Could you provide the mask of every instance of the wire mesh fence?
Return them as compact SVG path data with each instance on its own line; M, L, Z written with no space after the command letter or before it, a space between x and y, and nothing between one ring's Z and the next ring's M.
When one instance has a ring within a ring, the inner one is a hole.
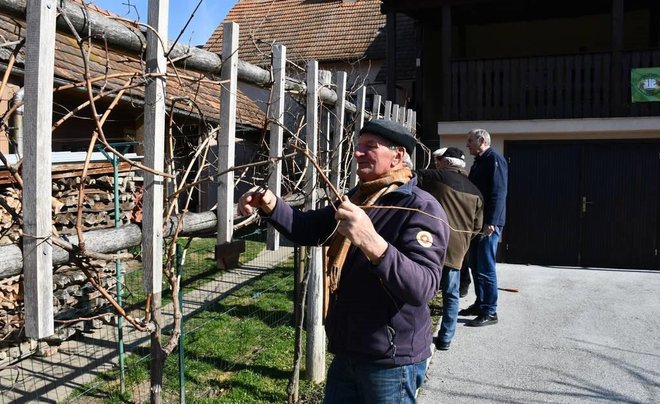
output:
M180 245L178 257L182 285L181 300L183 320L182 335L179 345L166 359L163 367L162 402L285 402L287 398L287 385L293 366L295 329L293 325L294 297L294 247L282 247L276 251L266 251L265 246L266 231L260 228L241 237L245 242L245 250L240 257L240 265L233 269L218 269L214 252L216 239L196 238ZM149 402L152 386L150 371L151 362L150 335L125 325L121 329L115 316L107 316L106 322L78 333L75 337L62 343L52 354L33 355L0 370L0 402ZM121 294L124 308L136 317L146 316L146 296L142 290L142 272L139 264L122 267ZM162 331L163 345L170 336L173 320L172 297L165 288L162 297L162 311L165 327Z

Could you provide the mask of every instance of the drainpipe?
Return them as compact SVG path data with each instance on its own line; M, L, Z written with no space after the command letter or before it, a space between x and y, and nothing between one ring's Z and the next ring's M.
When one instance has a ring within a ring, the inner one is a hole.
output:
M13 131L13 141L15 145L15 153L19 155L19 158L23 156L23 123L24 107L25 106L21 105L16 111L13 115L13 125L12 123ZM21 87L14 95L12 99L13 104L22 103L24 98L24 87Z

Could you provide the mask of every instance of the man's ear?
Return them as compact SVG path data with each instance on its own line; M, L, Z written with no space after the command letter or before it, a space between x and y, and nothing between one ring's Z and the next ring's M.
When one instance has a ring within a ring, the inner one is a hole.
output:
M391 164L392 166L393 167L397 165L401 162L402 162L404 158L405 152L403 147L397 147Z

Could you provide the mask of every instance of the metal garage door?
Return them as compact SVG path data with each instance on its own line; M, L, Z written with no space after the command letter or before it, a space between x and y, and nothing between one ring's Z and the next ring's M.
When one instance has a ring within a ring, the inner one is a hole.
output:
M579 266L660 269L658 254L660 234L660 140L637 140L633 141L570 142L540 141L533 142L519 141L505 142L505 155L509 161L509 186L503 256L507 262Z

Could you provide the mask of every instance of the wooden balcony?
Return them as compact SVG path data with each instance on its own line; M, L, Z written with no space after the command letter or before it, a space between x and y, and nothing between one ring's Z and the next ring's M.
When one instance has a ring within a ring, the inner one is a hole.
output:
M620 54L604 53L500 59L451 61L451 88L450 103L443 113L443 121L487 120L566 119L579 118L654 116L660 116L660 102L631 103L630 84L630 68L660 66L660 50L635 52L624 52Z

